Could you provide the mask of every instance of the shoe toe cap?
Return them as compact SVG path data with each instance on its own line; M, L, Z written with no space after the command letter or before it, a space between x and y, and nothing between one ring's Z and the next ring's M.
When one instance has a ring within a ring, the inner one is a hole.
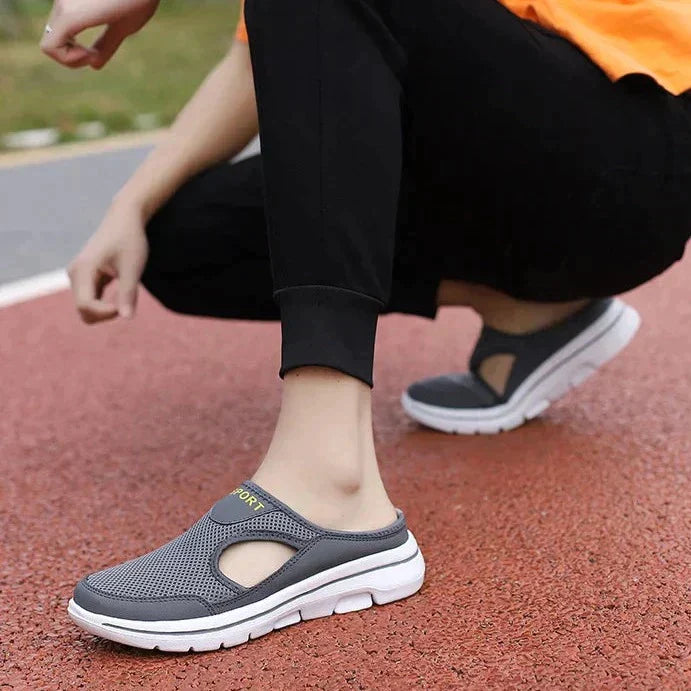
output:
M208 616L214 613L208 604L200 598L194 596L148 599L138 599L121 596L116 593L110 593L99 590L89 583L89 576L79 582L74 590L73 600L79 607L92 613L120 619L146 621L161 621L187 619Z
M449 374L426 379L412 384L407 391L409 397L415 401L423 404L449 408L480 408L489 407L497 404L497 397L489 388L470 373Z

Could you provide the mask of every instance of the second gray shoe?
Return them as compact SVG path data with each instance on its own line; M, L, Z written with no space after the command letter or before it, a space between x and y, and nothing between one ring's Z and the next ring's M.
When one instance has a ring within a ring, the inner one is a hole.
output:
M402 405L411 418L429 427L446 432L463 434L492 433L513 429L543 412L550 404L578 385L623 349L632 340L641 322L636 310L617 299L608 298L594 301L575 314L553 326L525 335L511 335L485 327L471 358L470 372L438 376L415 383L402 395ZM487 357L499 354L509 354L515 357L504 395L500 396L480 378L476 371Z

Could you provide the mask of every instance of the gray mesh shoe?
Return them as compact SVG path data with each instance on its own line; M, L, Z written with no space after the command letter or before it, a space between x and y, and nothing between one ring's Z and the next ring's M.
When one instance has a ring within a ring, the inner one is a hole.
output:
M149 554L86 577L77 586L67 610L74 622L93 634L136 647L170 651L207 650L233 646L302 620L357 610L402 599L416 593L423 583L425 564L414 538L408 530L402 512L391 526L377 531L357 533L325 530L309 522L255 484L247 482L220 501L184 534ZM218 569L220 554L233 543L261 540L280 542L297 549L293 557L275 573L254 587L246 588L224 576Z
M616 298L594 301L570 317L551 327L524 335L510 335L487 327L483 330L471 359L470 372L440 376L414 383L402 396L402 406L412 418L429 427L451 433L494 433L515 428L540 414L553 402L578 385L623 349L635 335L640 323L640 317L634 309ZM504 395L500 396L478 376L477 372L484 359L497 354L509 354L515 357Z

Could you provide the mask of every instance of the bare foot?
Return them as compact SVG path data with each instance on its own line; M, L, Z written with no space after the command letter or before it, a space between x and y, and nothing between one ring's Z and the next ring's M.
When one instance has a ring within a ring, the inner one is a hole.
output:
M311 522L327 529L349 531L367 531L386 527L396 520L396 512L388 497L379 474L374 446L371 417L371 392L368 386L359 381L335 371L323 368L302 368L286 374L281 411L272 442L263 463L254 476L253 481ZM255 585L279 569L294 553L293 548L273 542L249 542L230 546L222 555L218 566L224 575L245 586Z

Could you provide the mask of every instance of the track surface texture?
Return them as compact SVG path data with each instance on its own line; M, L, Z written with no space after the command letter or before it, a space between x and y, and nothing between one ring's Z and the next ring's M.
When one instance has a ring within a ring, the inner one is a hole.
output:
M691 482L691 257L661 278L626 297L643 316L643 327L631 346L593 378L524 428L499 436L456 437L425 430L405 418L398 401L403 385L418 377L462 368L477 334L478 320L465 310L444 310L436 322L395 316L382 319L378 348L375 424L383 473L395 503L404 508L427 560L428 578L420 594L399 604L299 624L233 650L177 655L133 650L84 634L68 620L65 608L75 582L86 573L147 552L183 531L224 493L249 476L267 446L280 399L277 375L279 332L274 324L227 323L172 315L143 295L136 321L90 328L78 323L66 293L0 310L0 526L0 689L450 689L687 689L691 687Z

